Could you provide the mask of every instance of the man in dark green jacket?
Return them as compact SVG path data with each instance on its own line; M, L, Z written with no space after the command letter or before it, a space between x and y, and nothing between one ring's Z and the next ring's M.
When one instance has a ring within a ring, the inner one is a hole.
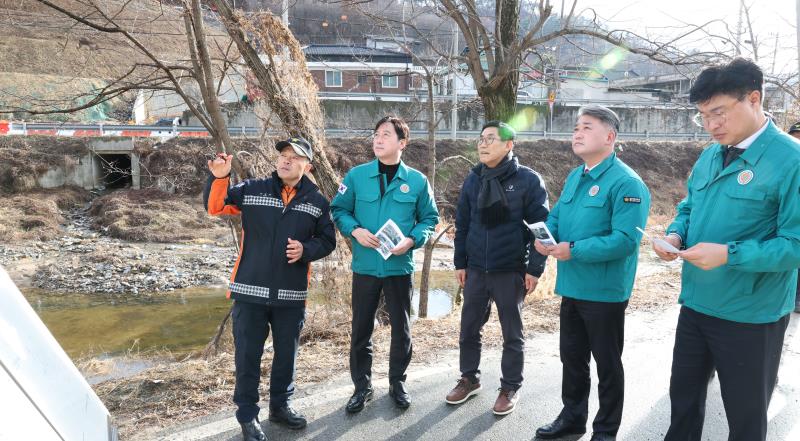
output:
M414 266L412 250L423 246L432 234L439 218L431 187L422 173L405 165L400 158L409 138L409 128L403 120L395 117L383 117L376 125L373 137L373 148L376 160L357 166L348 172L331 204L334 221L344 237L352 238L352 269L353 273L352 302L353 315L350 356L350 369L355 391L345 409L352 413L361 411L373 395L371 377L373 328L380 295L383 291L392 330L391 337L389 372L390 394L398 407L407 408L411 401L405 385L407 367L411 360L412 350L410 323L411 298L413 293L412 280ZM389 219L395 223L405 238L391 250L391 255L386 259L377 251L381 246L376 233Z
M693 168L687 183L688 194L678 206L675 220L667 229L665 240L683 251L672 253L654 244L655 252L666 261L683 257L682 286L679 302L682 306L676 332L670 389L671 423L665 439L672 441L701 440L707 387L713 369L717 371L730 432L729 441L757 441L766 439L768 406L777 376L784 336L794 304L797 270L800 264L800 149L797 143L766 118L762 106L763 75L759 67L748 60L736 59L725 66L707 68L699 75L690 91L690 100L700 110L695 119L717 141L703 151Z
M555 292L562 297L560 313L560 354L563 366L562 389L563 409L555 421L538 429L536 433L539 438L549 439L586 432L590 386L589 364L590 355L595 359L599 379L598 394L600 405L593 423L592 441L614 440L621 422L624 394L624 373L621 357L624 340L624 317L636 272L641 233L636 228L645 228L650 204L649 191L640 177L629 167L616 157L614 146L621 121L614 112L602 106L587 106L580 109L573 135L573 151L586 162L572 171L568 176L561 194L546 223L557 244L544 246L538 239L535 243L537 252L558 259L558 273Z

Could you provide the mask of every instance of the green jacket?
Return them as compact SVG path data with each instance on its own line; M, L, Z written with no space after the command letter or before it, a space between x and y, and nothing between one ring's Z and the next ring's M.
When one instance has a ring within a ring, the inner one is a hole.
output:
M613 153L587 174L583 174L584 165L575 168L568 176L561 194L546 223L557 242L571 242L571 260L558 261L555 294L581 300L608 302L622 302L630 298L636 271L641 234L635 227L644 228L647 220L650 204L649 190L638 175Z
M374 249L363 247L350 235L358 225L374 234L387 220L392 219L406 236L415 239L414 249L422 247L432 234L439 218L432 190L426 177L420 172L405 165L402 161L394 178L387 187L385 181L385 176L379 173L377 159L351 169L347 174L331 204L334 221L342 234L347 238L351 238L353 254L351 268L355 273L380 277L409 274L414 272L413 254L411 250L400 256L391 256L386 260ZM381 198L379 178L384 181L385 193Z
M748 323L768 323L776 321L793 309L796 286L797 269L800 263L800 145L770 122L766 129L743 154L723 170L721 146L716 143L705 149L695 164L687 183L687 195L677 208L677 216L666 232L679 234L687 248L701 242L728 244L728 264L709 271L702 270L687 262L683 263L680 303L698 312L727 320Z

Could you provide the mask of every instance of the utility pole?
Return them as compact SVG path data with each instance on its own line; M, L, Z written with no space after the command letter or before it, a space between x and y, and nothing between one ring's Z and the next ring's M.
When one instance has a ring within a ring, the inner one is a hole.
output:
M796 36L797 42L798 60L797 58L798 65L798 69L797 74L800 75L800 0L796 0Z
M740 0L739 5L739 9L737 25L736 31L735 46L735 56L739 56L741 53L741 46L742 24L744 8L744 0Z
M455 140L457 138L458 108L458 102L456 82L456 78L457 62L456 58L458 50L458 27L454 20L452 26L453 41L452 44L450 66L451 64L451 90L452 97L451 118L451 139ZM800 0L798 0L798 4L800 5Z
M771 74L775 75L775 66L776 62L778 45L779 39L779 35L776 31L775 36L775 40L773 54L771 69Z
M288 17L288 11L289 7L288 0L283 0L282 3L282 16L281 14L283 24L288 28L289 24Z

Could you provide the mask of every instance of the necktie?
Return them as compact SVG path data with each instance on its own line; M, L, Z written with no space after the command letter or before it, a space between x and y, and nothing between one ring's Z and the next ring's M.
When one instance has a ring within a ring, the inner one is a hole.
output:
M737 148L733 146L726 146L723 152L723 168L725 168L743 153L746 149Z

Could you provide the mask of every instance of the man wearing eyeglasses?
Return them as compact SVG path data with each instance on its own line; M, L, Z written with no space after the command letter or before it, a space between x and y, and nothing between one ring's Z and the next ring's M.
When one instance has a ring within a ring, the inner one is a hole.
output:
M524 338L521 311L525 295L533 291L543 271L545 257L531 251L533 236L523 222L533 223L544 221L548 213L548 198L543 179L530 168L520 165L513 152L515 132L509 124L491 120L483 126L477 145L480 164L473 169L463 184L456 213L456 229L454 259L457 279L464 291L459 340L461 377L446 398L446 402L453 405L463 403L481 390L480 377L481 329L489 319L492 301L496 305L503 335L503 348L499 394L493 407L494 415L505 415L514 411L519 398L518 390L522 387L524 360Z
M351 169L347 174L331 204L334 221L344 237L352 238L352 326L350 356L350 370L355 389L345 408L348 413L360 412L373 397L372 374L372 334L381 291L384 296L391 327L391 341L389 353L389 393L397 407L404 409L410 407L411 399L405 385L407 368L412 357L412 346L410 324L411 302L413 292L412 277L414 269L413 250L422 246L431 236L438 221L438 214L432 190L425 175L402 162L401 157L409 138L409 128L401 118L387 116L377 122L373 135L373 149L376 159ZM377 250L382 245L375 234L389 220L393 220L405 237L391 251L391 255L385 260Z
M790 127L787 133L800 142L800 122L796 122ZM798 282L795 299L795 303L794 312L800 313L800 268L798 271Z
M716 142L704 150L695 164L687 183L687 195L677 208L677 214L664 239L683 251L671 253L654 244L654 250L664 261L683 257L681 304L675 339L670 387L671 425L665 437L667 441L701 440L708 380L716 367L730 432L729 441L766 440L767 410L777 377L784 336L794 304L797 273L800 259L800 146L766 118L762 107L763 77L761 69L750 60L736 59L725 65L708 68L699 75L690 90L690 100L700 110L696 119Z

